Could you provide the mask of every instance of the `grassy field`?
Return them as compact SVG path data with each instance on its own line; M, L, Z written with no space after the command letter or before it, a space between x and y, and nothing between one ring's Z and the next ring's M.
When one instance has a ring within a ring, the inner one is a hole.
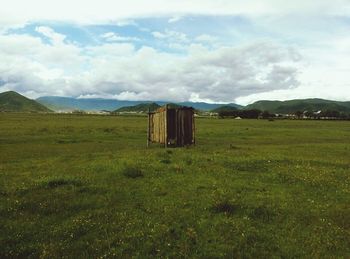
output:
M32 257L51 258L63 257L82 258L134 257L141 258L166 257L189 257L212 258L222 257L247 258L296 258L350 258L350 122L322 121L286 121L197 119L197 146L189 148L164 149L155 145L146 149L146 129L147 119L143 117L128 117L57 115L0 114L0 258Z

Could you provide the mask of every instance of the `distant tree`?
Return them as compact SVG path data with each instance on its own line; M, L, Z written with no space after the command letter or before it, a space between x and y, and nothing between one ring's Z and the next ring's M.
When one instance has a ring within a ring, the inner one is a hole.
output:
M229 111L225 110L227 111L223 110L225 111L220 111L218 114L218 115L220 118L231 117L235 117L240 116L240 111L237 110L233 111Z
M258 119L262 112L260 111L262 110L255 109L251 109L253 110L243 110L225 111L220 111L218 114L219 118L232 117L239 117L249 119Z
M335 118L339 118L340 116L340 112L335 110L327 110L321 113L321 117Z
M74 110L73 109L72 114L86 114L86 112L82 110Z
M260 114L262 113L261 110L255 109L251 109L253 110L242 110L241 117L244 118L251 119L255 119L259 118Z
M304 114L303 113L302 111L297 111L294 113L298 118L302 118L300 117Z
M266 110L261 113L261 117L264 119L267 119L275 117L275 114L272 114L268 111Z
M339 114L339 118L343 120L345 120L350 119L350 114L344 113L346 112L342 112Z
M307 118L311 118L315 115L311 112L309 111L305 111L307 112L304 112L304 114Z

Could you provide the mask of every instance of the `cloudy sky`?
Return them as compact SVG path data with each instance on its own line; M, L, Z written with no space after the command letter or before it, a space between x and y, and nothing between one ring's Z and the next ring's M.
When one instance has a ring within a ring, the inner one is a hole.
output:
M296 0L292 1L272 0L130 0L88 0L0 0L0 92L14 90L33 98L46 95L71 96L83 98L100 97L128 100L202 101L213 102L232 102L247 104L260 99L280 100L315 97L337 100L350 100L350 0Z

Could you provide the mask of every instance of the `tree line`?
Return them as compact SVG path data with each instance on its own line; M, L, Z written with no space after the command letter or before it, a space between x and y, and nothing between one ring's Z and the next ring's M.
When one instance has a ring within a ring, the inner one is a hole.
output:
M238 117L248 119L257 119L262 113L262 111L257 109L253 109L249 110L243 110L225 111L221 111L217 114L220 118L231 117Z
M327 110L319 112L302 111L298 111L291 113L287 115L270 113L269 111L262 111L258 109L249 109L251 110L246 110L224 111L220 111L218 114L219 118L235 118L239 117L245 119L260 119L285 118L311 119L333 119L350 120L350 113L342 112L335 110Z

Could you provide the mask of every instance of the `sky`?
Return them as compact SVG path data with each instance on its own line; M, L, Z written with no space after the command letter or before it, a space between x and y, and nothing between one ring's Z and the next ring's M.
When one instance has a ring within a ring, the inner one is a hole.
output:
M350 0L296 0L292 1L272 0L130 0L126 1L114 0L69 0L0 0L0 92L13 90L32 98L43 96L68 96L82 98L110 98L125 100L200 101L215 103L236 103L244 105L260 100L283 100L309 98L320 98L350 102Z

